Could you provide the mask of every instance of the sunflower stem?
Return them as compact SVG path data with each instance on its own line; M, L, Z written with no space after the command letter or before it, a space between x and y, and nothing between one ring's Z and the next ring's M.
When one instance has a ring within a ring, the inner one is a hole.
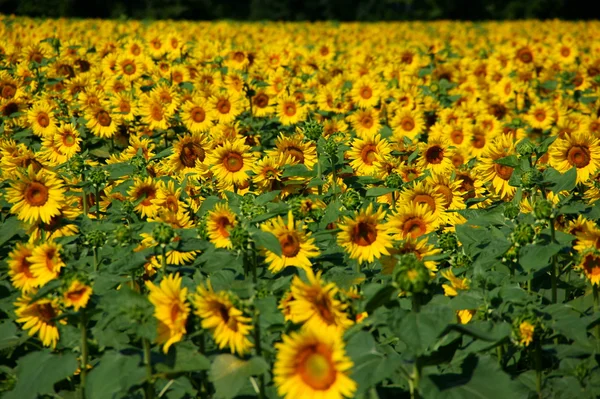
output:
M93 254L94 272L97 272L98 270L99 263L98 252L97 247L93 246L92 248Z
M551 261L551 274L552 296L552 302L557 304L557 268L556 255L553 255ZM555 235L554 219L552 217L550 220L551 240L552 244L556 242Z
M260 314L258 310L256 310L255 315L255 323L254 328L256 353L258 357L262 357L261 333L260 326ZM265 384L264 375L258 376L259 382L259 391L258 395L259 399L265 399Z
M88 207L88 198L86 189L83 186L82 191L82 201L83 213L87 218L89 210Z
M167 262L166 251L166 246L162 246L161 249L161 272L160 274L162 279L166 273Z
M503 347L502 345L498 345L496 348L497 356L498 360L498 364L501 369L503 368L503 357L504 355L503 351Z
M536 375L536 391L540 399L542 398L542 362L541 345L538 339L535 345L535 355L534 355Z
M81 340L81 349L80 372L80 398L85 399L85 391L87 376L88 352L87 334L86 323L86 319L84 311L82 311L80 320Z
M596 284L592 284L593 298L593 307L594 313L598 312L600 308L600 297L598 289L598 287ZM596 324L594 332L597 340L600 341L600 324Z
M320 159L320 157L317 157L317 178L320 180L322 180L322 165ZM324 185L320 184L316 187L318 187L318 195L321 196L322 196L323 192L323 186Z
M416 399L421 398L418 391L420 382L421 374L421 369L422 367L418 356L415 360L413 367L413 372L409 381L409 387L410 391L411 399Z
M392 191L391 195L392 203L392 209L395 209L396 207L396 195L395 191Z
M142 341L143 345L144 357L144 363L146 370L146 378L147 380L145 386L145 399L153 399L154 397L153 374L152 370L151 357L151 352L150 343L147 338L143 338Z
M420 298L418 294L417 293L413 293L411 297L412 301L412 311L418 313L420 310Z
M99 190L99 186L95 186L95 194L96 212L96 216L97 220L100 220L100 203Z

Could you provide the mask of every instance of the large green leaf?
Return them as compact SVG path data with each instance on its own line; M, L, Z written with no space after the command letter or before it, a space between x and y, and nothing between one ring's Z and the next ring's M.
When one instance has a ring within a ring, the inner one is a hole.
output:
M174 344L173 349L169 350L168 356L156 364L156 370L160 372L171 373L185 372L207 370L210 366L210 361L205 356L198 352L198 349L193 344L186 342Z
M89 374L85 391L87 399L121 398L129 396L128 393L131 388L144 382L146 377L146 373L145 369L141 364L141 359L139 355L124 355L118 352L111 351L105 353L100 360L99 364L92 369Z
M249 377L263 374L269 370L269 366L263 358L259 357L254 357L246 361L229 354L222 354L215 357L210 368L210 378L214 385L216 390L215 398L225 399L234 398L249 381Z
M17 367L17 382L15 388L4 396L5 399L12 399L35 398L39 395L48 394L54 394L54 384L73 375L78 366L77 362L76 355L72 353L64 354L54 354L47 350L42 350L30 353L19 359Z

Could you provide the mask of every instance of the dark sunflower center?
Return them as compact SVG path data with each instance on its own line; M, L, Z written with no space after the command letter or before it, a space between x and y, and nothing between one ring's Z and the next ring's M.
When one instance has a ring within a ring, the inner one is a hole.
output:
M236 172L243 168L243 164L244 166L243 158L240 154L234 153L230 153L225 156L223 164L226 169L231 172Z
M495 164L495 170L497 175L502 179L506 181L508 181L511 177L513 172L513 168L505 165Z
M417 217L413 218L406 220L402 228L404 235L409 236L416 238L426 233L426 226L425 222L421 219Z
M591 160L591 155L588 147L582 146L577 146L577 145L570 148L567 155L569 162L577 168L584 168L589 164Z
M199 144L195 143L188 143L183 146L180 156L181 163L187 167L194 167L197 159L201 162L205 160L205 152L203 148Z
M56 317L56 312L52 305L50 303L47 303L43 304L37 305L37 310L40 317L45 323L50 323L52 319Z
M101 110L96 115L97 120L100 125L106 127L111 125L112 119L108 113L107 111Z
M474 148L480 149L484 147L486 143L486 139L485 135L481 134L475 134L472 139L472 144Z
M0 94L3 98L8 99L13 97L16 93L16 87L12 84L9 83L2 85L1 94Z
M279 237L279 242L281 246L282 250L282 254L287 257L295 257L299 253L300 249L300 243L299 239L295 233L289 233L289 232Z
M533 60L533 55L530 49L526 47L522 47L524 48L519 49L517 53L517 57L521 62L526 63L531 63Z
M218 102L216 107L218 111L222 114L227 114L229 113L231 109L231 105L228 99L220 99Z
M376 241L378 235L376 226L372 223L366 222L359 222L353 227L351 236L354 243L360 246L369 246Z
M67 292L67 296L70 300L75 302L76 301L80 300L85 293L86 292L86 288L84 286L83 288L76 290Z
M37 116L37 120L38 124L44 128L49 126L50 122L50 120L49 116L45 113L41 113Z
M253 104L259 108L264 108L268 105L269 101L269 96L263 93L260 93L254 97L253 100Z
M453 194L451 189L447 186L441 185L436 186L436 191L443 196L443 200L444 200L443 204L445 208L448 208L452 202L453 198Z
M123 72L128 75L132 75L135 74L136 70L137 69L135 64L133 62L129 61L128 61L124 63L122 67Z
M48 201L49 195L49 191L47 187L43 184L38 182L32 182L27 185L24 195L26 202L31 206L35 206L37 207L42 206Z
M335 383L337 374L333 363L331 350L324 344L320 343L315 345L306 347L298 354L297 361L298 367L297 371L305 384L318 391L326 391Z
M436 205L435 200L431 195L425 194L418 194L413 198L413 202L417 204L424 204L430 209L433 211L437 210L436 209Z
M415 122L413 118L409 117L405 117L401 120L401 124L400 124L403 130L408 131L412 131L415 127Z
M362 87L360 91L360 96L364 99L370 99L372 96L372 89L369 87Z
M194 122L196 123L200 123L204 122L206 115L204 109L201 107L194 107L190 112L191 117Z
M296 107L295 103L290 103L285 103L284 106L284 114L290 117L294 116L296 113Z
M373 118L369 115L365 115L361 118L360 122L362 126L368 129L372 127L374 123Z
M371 166L376 159L377 154L377 150L376 146L372 144L367 144L361 151L361 158L364 163Z
M428 163L433 164L439 164L443 161L444 157L444 149L437 145L435 145L426 150L425 157Z

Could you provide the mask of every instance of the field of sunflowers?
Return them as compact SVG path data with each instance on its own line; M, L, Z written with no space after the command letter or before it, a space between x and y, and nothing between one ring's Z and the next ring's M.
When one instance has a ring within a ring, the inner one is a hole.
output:
M266 23L75 20L0 16L0 395L4 398L320 398L594 398L600 395L600 82L600 23L559 21L390 23Z

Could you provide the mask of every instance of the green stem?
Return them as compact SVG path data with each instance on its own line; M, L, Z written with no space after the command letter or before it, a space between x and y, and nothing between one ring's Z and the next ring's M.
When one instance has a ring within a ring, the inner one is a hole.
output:
M332 167L332 188L334 197L336 197L337 174L336 165L332 157L331 161Z
M396 207L396 194L394 190L391 194L392 204L392 209L395 209Z
M503 351L503 347L502 345L498 345L496 348L497 355L498 361L498 365L501 367L499 368L503 368L503 358L504 354Z
M145 389L145 399L153 399L154 397L153 374L152 370L151 357L151 353L150 342L146 337L142 339L144 354L144 363L146 370L146 380L147 378Z
M99 188L97 185L95 188L95 194L96 212L96 217L99 221L100 217L100 203Z
M421 370L422 366L421 366L419 358L417 357L414 364L413 368L413 372L410 380L409 381L409 387L410 391L411 399L418 399L420 396L418 391L420 382L421 374Z
M85 399L85 390L87 378L88 351L86 320L84 310L81 313L80 325L81 335L81 349L80 372L80 379L81 387L80 385L81 393L81 398Z
M256 310L255 321L254 331L255 339L255 344L256 352L257 356L262 357L261 333L260 326L260 313ZM265 399L265 384L264 375L258 376L259 382L259 391L258 395L259 399Z
M160 249L162 249L161 264L161 277L165 275L166 273L167 261L166 250L166 246L164 246Z
M598 286L595 284L592 285L593 295L593 307L594 313L598 312L600 308L600 296L598 290ZM600 341L600 324L595 325L595 335L597 340Z
M535 359L536 381L536 391L540 399L542 398L542 366L541 345L538 339L535 345Z
M556 255L553 255L551 261L551 273L552 295L552 302L557 304L557 268ZM556 242L555 235L554 218L550 219L551 238L551 242L554 243Z
M209 397L208 380L208 376L206 370L202 370L200 373L201 382L200 397L204 399ZM199 340L199 352L204 355L205 353L205 334L203 329Z
M413 312L417 312L417 314L420 310L420 299L419 294L415 293L413 293L411 298L412 300L412 308Z
M319 157L318 156L317 163L317 178L320 180L322 180L322 165ZM319 184L318 187L318 195L321 196L322 196L323 192L323 188L322 184Z
M96 247L92 247L93 255L94 268L94 272L97 272L98 270L99 262L98 251Z
M88 207L88 198L86 189L83 186L82 191L82 199L83 213L87 218L89 210Z

